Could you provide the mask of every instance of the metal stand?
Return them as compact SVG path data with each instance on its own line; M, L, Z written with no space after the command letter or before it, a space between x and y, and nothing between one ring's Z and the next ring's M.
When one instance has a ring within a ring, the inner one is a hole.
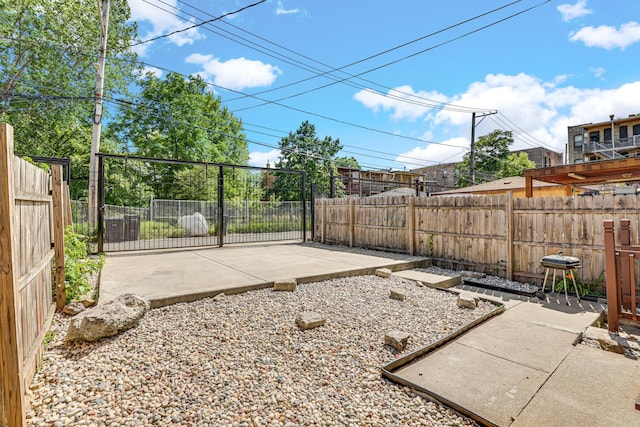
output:
M549 270L553 269L553 280L551 286L551 291L553 292L556 290L554 289L556 278L556 270L560 270L564 272L569 271L571 274L571 276L578 301L580 301L580 296L577 289L577 285L575 279L575 273L576 275L575 267L567 268L562 268L556 267L558 268L547 267L546 269L544 282L542 291L544 292L546 288L546 284L549 274ZM568 302L568 293L567 288L566 273L563 273L563 279L565 296Z

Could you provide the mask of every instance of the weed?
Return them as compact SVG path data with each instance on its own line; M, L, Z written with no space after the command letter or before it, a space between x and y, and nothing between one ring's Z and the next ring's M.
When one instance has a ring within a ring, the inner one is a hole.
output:
M65 228L65 243L64 247L65 263L65 285L66 289L67 303L75 299L92 291L92 286L90 282L91 275L97 272L102 268L104 261L103 255L96 258L92 258L88 256L87 241L87 237L73 231L72 227Z

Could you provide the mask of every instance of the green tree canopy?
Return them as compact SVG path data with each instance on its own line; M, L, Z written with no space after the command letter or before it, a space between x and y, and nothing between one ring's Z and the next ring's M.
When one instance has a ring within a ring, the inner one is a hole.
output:
M490 181L496 178L504 163L507 159L509 155L509 148L513 141L513 136L511 131L500 130L498 129L487 135L479 137L475 144L475 159L474 163L475 177L475 184ZM466 153L463 159L456 167L456 172L458 177L457 184L458 187L464 187L472 184L470 173L470 153Z
M496 178L503 178L515 176L522 176L525 169L531 169L536 167L535 162L529 159L528 154L524 152L518 154L512 153L507 156L506 160L502 163L501 168L496 175Z
M315 126L305 120L296 131L281 139L279 146L281 154L280 160L276 164L277 168L297 170L304 170L307 174L307 200L309 200L311 183L322 189L328 190L331 172L336 173L336 155L343 148L339 140L328 136L321 139L317 136ZM279 173L274 185L273 193L284 199L294 200L300 197L300 183L298 177L290 174Z

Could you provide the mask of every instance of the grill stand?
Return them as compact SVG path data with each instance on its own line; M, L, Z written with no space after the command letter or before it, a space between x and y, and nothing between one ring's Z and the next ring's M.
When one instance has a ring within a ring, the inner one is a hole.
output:
M554 287L556 278L556 270L562 270L563 272L567 271L571 272L571 276L578 301L580 301L580 297L577 289L577 285L575 279L576 270L574 270L580 266L575 266L563 267L560 266L556 267L546 267L545 277L543 285L543 293L546 288L546 284L549 274L549 270L553 269L553 280L551 286L551 291L553 292L555 291ZM563 279L565 296L568 305L568 295L567 286L566 273L563 273Z

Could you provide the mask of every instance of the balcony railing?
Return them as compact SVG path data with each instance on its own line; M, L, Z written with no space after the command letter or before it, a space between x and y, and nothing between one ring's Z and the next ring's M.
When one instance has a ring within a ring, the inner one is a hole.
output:
M640 149L640 135L634 135L629 138L621 138L614 141L610 140L601 141L585 141L583 151L584 155L591 154L599 154L605 157L613 159L625 158L628 157L619 153L620 150L627 151L635 149Z

